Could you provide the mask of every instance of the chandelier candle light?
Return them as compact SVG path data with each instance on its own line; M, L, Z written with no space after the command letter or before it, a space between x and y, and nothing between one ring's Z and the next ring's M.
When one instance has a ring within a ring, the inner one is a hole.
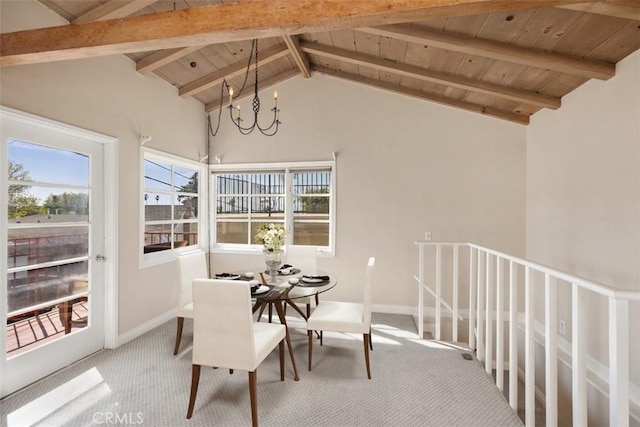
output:
M258 81L258 39L252 40L252 48L247 68L247 76L251 66L251 59L254 58L255 70L254 95L252 105L254 115L253 122L250 126L243 126L242 122L240 106L238 105L234 108L233 101L233 96L234 92L232 87L229 87L229 104L228 108L230 113L230 117L232 121L243 135L249 135L254 129L258 129L261 133L267 136L273 136L277 132L280 123L279 119L278 98L278 92L274 91L274 106L271 110L273 113L273 118L271 124L266 127L262 127L258 122L258 117L260 110L260 100L258 94L259 90ZM234 109L238 115L234 118Z

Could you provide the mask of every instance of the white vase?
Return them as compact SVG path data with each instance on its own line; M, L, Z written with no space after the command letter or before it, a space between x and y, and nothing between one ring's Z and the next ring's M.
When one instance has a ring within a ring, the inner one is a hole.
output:
M272 250L264 249L263 252L265 256L265 262L268 270L271 277L271 283L276 283L277 281L278 268L280 267L282 260L282 250Z

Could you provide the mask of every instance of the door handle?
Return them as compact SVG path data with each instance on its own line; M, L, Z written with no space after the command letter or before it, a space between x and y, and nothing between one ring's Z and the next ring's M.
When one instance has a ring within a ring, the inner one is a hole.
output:
M97 255L96 254L96 258L95 256L96 261L101 262L105 262L107 258L103 255L99 255L101 254Z

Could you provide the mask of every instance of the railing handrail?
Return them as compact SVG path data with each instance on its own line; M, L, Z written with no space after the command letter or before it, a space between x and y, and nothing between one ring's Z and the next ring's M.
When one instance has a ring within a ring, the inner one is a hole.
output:
M418 240L413 243L417 245L432 246L442 245L447 246L465 246L479 250L526 267L532 268L560 279L605 296L621 300L634 301L640 301L640 291L622 289L607 285L582 277L558 270L548 266L511 255L470 242L425 241L423 240Z

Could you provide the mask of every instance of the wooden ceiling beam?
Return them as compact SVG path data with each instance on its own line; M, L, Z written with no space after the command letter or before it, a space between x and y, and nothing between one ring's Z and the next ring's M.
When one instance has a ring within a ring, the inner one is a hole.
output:
M563 8L583 12L633 20L640 20L640 1L636 0L626 1L601 1L594 3L582 3L557 6Z
M297 68L293 68L288 70L264 80L260 82L260 90L266 89L287 80L300 74L300 70ZM221 105L220 98L214 101L205 105L205 111L208 113L215 110L219 109ZM250 90L249 91L245 91L233 100L236 101L254 95L254 91ZM223 99L223 109L226 104L227 99Z
M321 45L314 43L305 42L300 45L304 52L362 66L368 67L402 76L409 77L470 91L489 95L527 104L554 109L560 108L561 103L560 98L508 87L441 72L437 72L406 64L402 64L371 56L354 53L350 51Z
M529 125L529 116L471 103L466 101L459 100L428 93L394 84L332 69L319 67L314 65L311 69L315 72L343 79L399 94L408 96L468 111L525 125Z
M300 45L299 41L298 36L293 36L285 35L283 38L296 64L300 70L304 78L311 78L311 73L309 60L306 54L300 49Z
M375 26L437 18L577 3L582 0L396 0L392 2L384 0L252 0L140 15L76 25L60 26L0 34L0 66L56 61L146 51L151 51L225 42L351 28Z
M523 48L500 42L476 38L455 34L435 31L403 25L392 25L392 26L360 28L358 30L366 33L448 50L486 57L508 62L592 78L607 80L615 75L615 64L603 61L588 60L568 55L533 49Z
M102 4L71 21L72 24L82 24L91 22L122 18L129 16L149 6L158 0L112 0L103 4Z
M167 64L177 60L194 52L206 46L190 46L188 47L163 50L155 52L137 61L136 62L136 71L143 73L150 73Z
M179 95L183 97L192 96L219 84L224 80L233 78L246 72L247 66L246 61L240 61L196 80L183 86L179 91ZM284 45L277 45L260 53L258 66L262 66L288 55L290 50Z

